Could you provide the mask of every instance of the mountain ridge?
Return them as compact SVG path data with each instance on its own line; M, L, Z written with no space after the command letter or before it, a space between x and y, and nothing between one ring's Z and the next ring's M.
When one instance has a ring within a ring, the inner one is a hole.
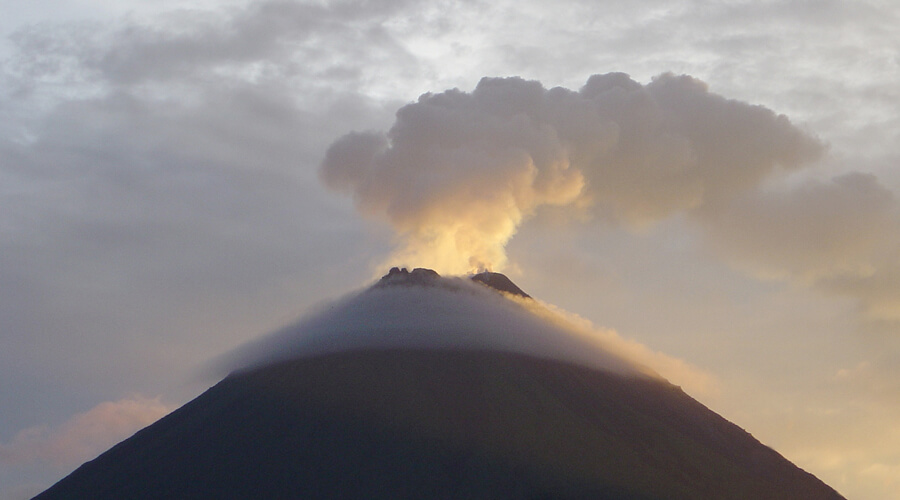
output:
M843 496L663 379L607 362L594 367L537 352L512 350L508 340L531 338L519 335L485 343L398 347L406 344L346 343L339 349L308 350L239 369L190 402L84 465L38 496L39 500L78 498L200 498L541 499L647 500L732 499L839 500ZM361 313L361 328L387 328L379 338L394 339L398 324L439 331L453 317L433 315L437 310L461 315L470 306L447 309L440 301L477 304L502 317L492 328L534 327L520 320L522 301L493 300L480 285L526 299L530 297L501 273L480 273L466 278L443 278L431 270L394 268L379 281L330 313L341 319ZM349 323L328 317L313 326L326 332L311 345L334 346L328 328L347 328ZM483 327L485 318L477 317L464 324ZM426 338L434 332L422 331L408 338ZM549 331L545 332L555 342L566 340ZM376 321L377 314L400 323ZM300 338L316 329L299 329Z
M841 499L835 491L667 382L619 375L520 354L479 351L384 350L347 352L279 363L228 377L201 396L75 471L36 499L73 498L475 498L551 498L633 500L717 498L722 499Z

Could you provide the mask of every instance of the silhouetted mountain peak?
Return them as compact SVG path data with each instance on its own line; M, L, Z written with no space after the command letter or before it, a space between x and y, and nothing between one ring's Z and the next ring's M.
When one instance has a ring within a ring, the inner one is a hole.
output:
M382 277L376 285L377 287L390 286L432 285L437 283L441 278L439 274L433 270L424 268L414 268L411 272L406 268L393 267L389 270L388 274Z
M471 276L472 280L483 284L489 287L499 291L526 298L532 298L515 284L506 276L503 274L489 271L485 271Z

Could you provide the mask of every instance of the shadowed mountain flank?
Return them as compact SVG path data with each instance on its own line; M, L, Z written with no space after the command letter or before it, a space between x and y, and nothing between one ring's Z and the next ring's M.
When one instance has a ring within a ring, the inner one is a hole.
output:
M290 328L270 344L285 355L239 369L192 401L77 469L36 499L280 498L351 499L523 499L659 500L732 499L834 500L842 496L666 381L588 343L580 343L546 322L536 322L527 308L533 301L508 301L507 294L529 297L503 274L485 272L463 279L442 277L429 269L393 269L372 287L329 309L324 316ZM576 354L605 359L589 363L572 362ZM291 344L300 342L307 346L290 352Z
M500 273L486 271L473 275L471 278L472 280L483 284L491 288L514 295L526 298L532 298L516 285L506 276Z
M620 376L564 363L508 353L469 351L363 351L289 361L230 376L193 401L86 464L36 498L212 498L527 499L550 498L593 499L840 499L836 492L668 383L651 379Z

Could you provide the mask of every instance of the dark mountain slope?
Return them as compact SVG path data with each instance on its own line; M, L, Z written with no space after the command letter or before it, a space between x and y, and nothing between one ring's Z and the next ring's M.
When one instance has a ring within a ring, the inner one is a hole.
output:
M840 495L671 385L648 378L627 378L559 362L507 353L476 351L374 351L340 353L280 363L230 376L188 404L86 464L36 498L347 498L388 499L473 498L697 499L839 499Z
M507 277L503 274L487 271L485 271L471 276L472 280L483 284L497 290L526 298L532 298Z

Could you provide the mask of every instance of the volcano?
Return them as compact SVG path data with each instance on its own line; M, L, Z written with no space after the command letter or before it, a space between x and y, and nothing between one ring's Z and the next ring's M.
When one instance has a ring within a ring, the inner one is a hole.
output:
M565 350L521 349L514 331L491 341L473 335L465 322L456 328L433 324L440 338L420 330L428 342L411 343L411 330L428 327L428 319L445 320L428 307L446 307L446 300L475 300L504 319L490 325L491 331L509 326L530 329L509 313L531 299L504 275L483 272L468 279L439 277L434 271L394 269L369 289L312 320L274 336L279 342L262 343L268 350L277 345L278 356L251 348L251 364L235 371L202 395L77 469L36 499L247 498L448 499L841 499L837 492L647 369L608 353L601 363L569 360ZM333 320L355 315L370 317L372 303L380 307L367 325ZM439 297L437 301L414 302L409 297Z

